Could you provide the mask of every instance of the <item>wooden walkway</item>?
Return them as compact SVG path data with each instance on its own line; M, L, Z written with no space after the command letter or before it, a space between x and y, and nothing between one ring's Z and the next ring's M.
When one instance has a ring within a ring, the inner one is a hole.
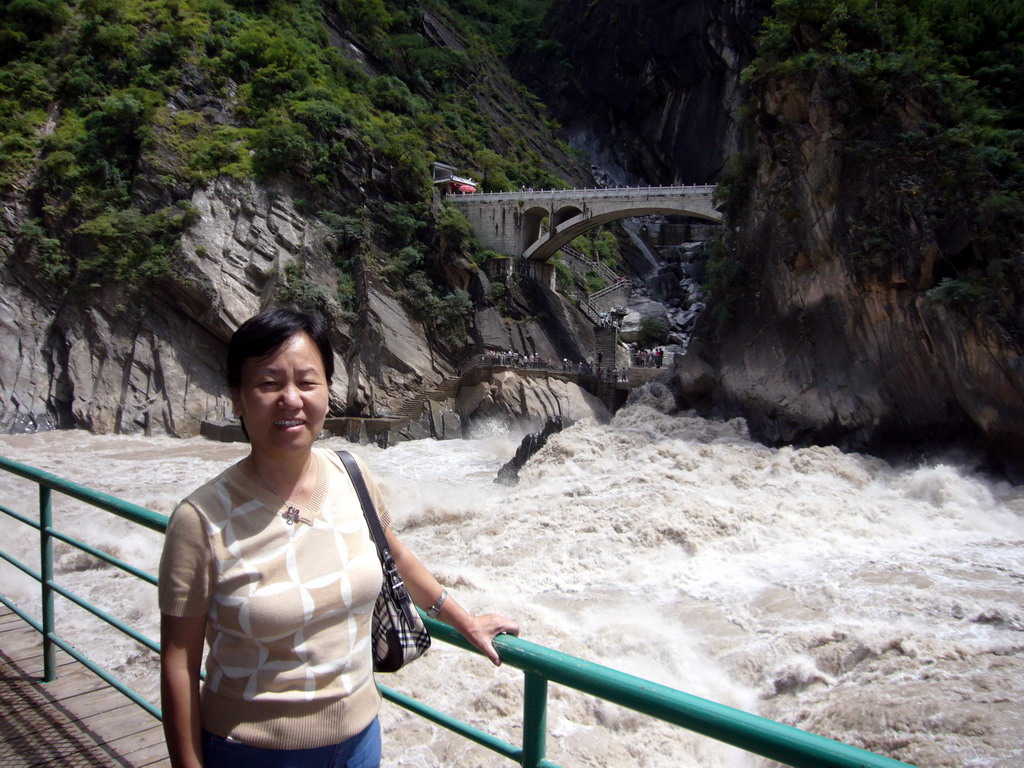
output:
M94 768L113 766L124 768L170 768L160 722L62 651L57 651L58 679L50 683L40 683L43 672L42 638L38 632L0 604L0 768L40 768L47 766Z

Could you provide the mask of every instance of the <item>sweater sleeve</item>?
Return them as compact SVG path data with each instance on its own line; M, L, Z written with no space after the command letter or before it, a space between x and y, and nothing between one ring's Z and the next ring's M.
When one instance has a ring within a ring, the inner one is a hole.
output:
M202 519L197 509L187 501L182 501L172 514L167 528L159 567L158 586L158 599L160 611L171 616L186 617L205 615L209 610L213 586L213 561L209 539Z

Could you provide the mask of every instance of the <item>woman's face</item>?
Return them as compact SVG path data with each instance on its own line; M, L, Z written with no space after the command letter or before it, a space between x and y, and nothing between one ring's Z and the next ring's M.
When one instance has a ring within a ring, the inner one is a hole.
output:
M300 332L288 339L272 354L263 358L248 358L242 363L240 387L231 391L235 414L243 419L254 451L283 456L300 452L308 452L321 432L328 408L329 387L319 349L306 333Z

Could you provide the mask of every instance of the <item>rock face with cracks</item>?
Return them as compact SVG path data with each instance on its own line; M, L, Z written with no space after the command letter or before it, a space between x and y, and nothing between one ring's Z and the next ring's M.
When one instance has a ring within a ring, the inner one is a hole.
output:
M585 151L616 184L714 183L727 157L739 147L738 111L743 97L738 75L753 55L754 36L771 5L767 0L642 0L568 0L553 4L544 21L545 45L536 50L525 48L513 65L521 76L551 107L575 146Z
M298 212L292 192L224 179L196 189L191 201L199 217L184 233L174 274L157 280L128 306L123 293L112 287L54 302L18 256L13 241L0 234L0 252L13 255L0 263L0 345L11 352L0 359L0 429L11 433L76 426L100 433L162 432L184 436L198 433L201 420L231 416L230 398L224 379L223 358L228 337L239 324L272 302L289 265L301 262L304 276L328 295L336 293L330 234L318 220ZM358 318L330 329L336 357L331 402L333 411L366 416L394 413L416 392L426 391L457 375L454 363L439 352L429 330L380 282L366 273L361 278ZM485 306L475 327L478 343L557 357L587 348L586 326L554 295L535 286L533 299L560 321L509 324ZM462 408L465 425L477 415L528 423L567 411L589 416L605 413L600 402L562 382L536 388L532 382L507 392L511 399L489 398L495 406ZM4 208L8 233L20 226L17 205ZM466 286L480 294L483 277L466 273Z
M574 383L563 379L557 375L539 371L528 376L510 371L497 371L475 385L461 387L456 402L456 409L465 423L493 420L512 423L526 430L536 430L550 419L561 419L563 423L572 423L586 418L598 421L607 421L610 415L603 402Z
M765 84L759 100L756 175L748 180L748 198L736 208L724 248L738 268L722 324L703 316L690 351L701 359L681 362L678 380L682 404L747 418L754 435L770 443L831 443L854 449L876 450L962 441L982 449L1011 476L1024 477L1024 319L1019 288L1007 282L1001 289L1000 314L970 313L943 304L927 293L972 253L967 239L952 238L950 228L970 231L946 181L931 176L941 165L903 158L895 137L929 120L927 110L899 103L854 136L843 107L826 96L834 86L824 74ZM853 139L872 151L850 151Z
M301 257L313 265L324 258L325 232L315 230L295 209L290 197L246 184L223 181L195 191L192 202L200 217L184 234L174 275L154 281L142 295L129 296L112 286L100 287L86 296L69 295L56 304L24 268L11 244L12 257L0 265L0 343L7 349L21 349L20 356L5 356L0 373L0 427L9 432L75 426L101 433L162 432L181 435L196 434L201 420L230 414L230 400L223 378L223 356L227 338L242 321L258 311L273 292L284 266ZM332 397L341 401L348 384L343 365ZM16 207L5 210L11 232L18 225ZM337 335L344 341L344 328Z

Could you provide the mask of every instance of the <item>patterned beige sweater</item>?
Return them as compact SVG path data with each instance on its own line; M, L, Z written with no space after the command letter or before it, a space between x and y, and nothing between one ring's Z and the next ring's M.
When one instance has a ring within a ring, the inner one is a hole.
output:
M256 746L279 749L311 748L336 743L361 732L375 718L381 700L373 679L370 646L370 619L382 580L380 563L354 490L338 457L331 451L315 449L316 479L314 494L300 510L302 520L290 525L282 515L287 504L246 478L237 463L187 497L175 510L168 526L159 572L159 601L161 612L177 617L207 615L206 679L201 692L201 722L206 731ZM379 490L364 466L364 474L385 528L391 523Z

